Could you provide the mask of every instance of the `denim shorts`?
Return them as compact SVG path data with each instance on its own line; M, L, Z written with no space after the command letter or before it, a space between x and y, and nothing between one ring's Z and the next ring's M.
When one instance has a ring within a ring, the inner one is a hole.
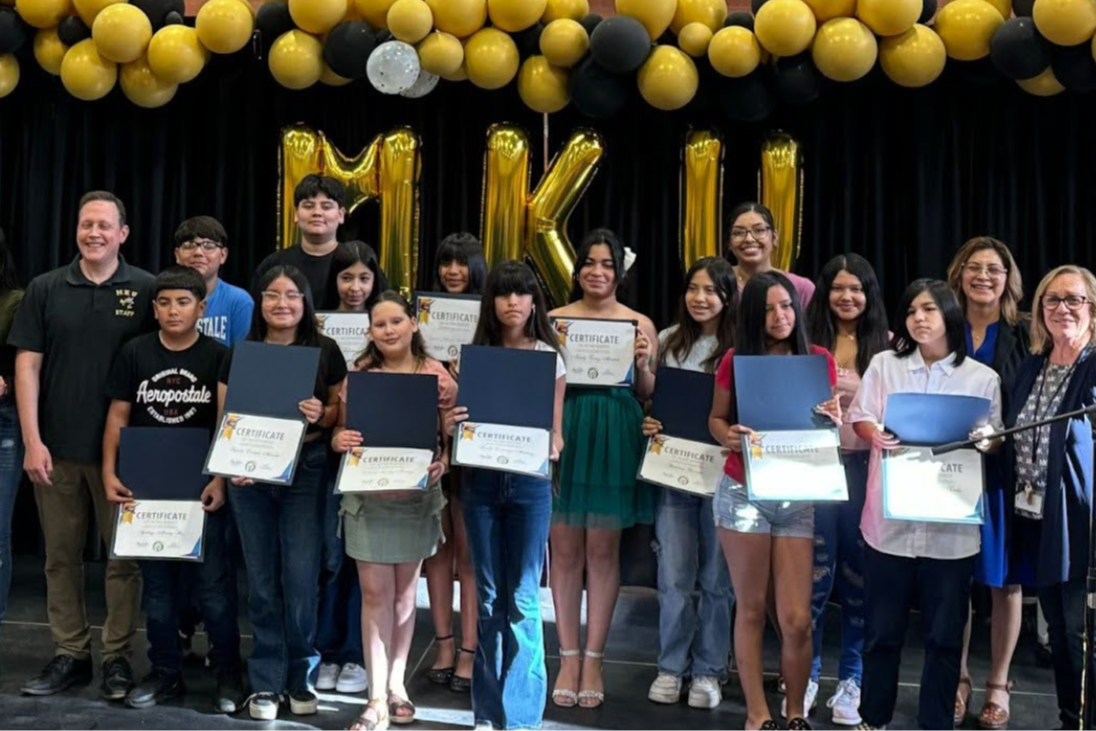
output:
M748 495L747 488L724 474L713 498L713 513L717 527L740 533L759 534L768 534L774 537L814 538L814 507L812 502L750 501Z

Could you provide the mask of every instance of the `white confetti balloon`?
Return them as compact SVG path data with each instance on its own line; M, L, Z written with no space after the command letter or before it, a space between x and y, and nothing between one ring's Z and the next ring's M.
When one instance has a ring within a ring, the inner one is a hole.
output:
M369 80L378 91L389 95L399 94L412 88L419 77L421 69L419 58L414 47L401 41L389 41L378 46L369 57L367 64L367 75Z
M407 90L401 92L401 96L418 99L425 96L432 92L439 82L439 77L422 69L415 83Z

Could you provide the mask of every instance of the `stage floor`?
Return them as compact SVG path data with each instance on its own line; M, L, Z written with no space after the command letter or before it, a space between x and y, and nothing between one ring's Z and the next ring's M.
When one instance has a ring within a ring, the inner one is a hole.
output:
M45 612L45 589L40 560L31 556L16 557L11 605L0 632L0 729L225 729L255 727L245 714L229 717L210 713L208 696L213 684L199 661L190 663L185 671L189 694L184 699L141 712L98 699L98 656L94 685L44 699L21 696L18 689L27 676L38 671L53 653ZM606 704L596 710L547 708L545 729L741 729L745 719L743 698L733 674L721 706L713 711L693 710L683 702L673 707L648 702L646 692L656 673L658 606L651 590L624 590L615 615L605 665ZM423 583L420 587L417 625L410 666L415 669L406 686L419 711L413 729L471 728L473 724L469 697L429 683L424 674L433 661L432 631ZM1052 671L1036 666L1033 639L1025 633L1013 664L1012 729L1058 728ZM364 698L323 692L318 715L297 718L285 712L270 728L346 729L360 711ZM916 728L916 710L922 648L912 637L902 669L899 703L892 729ZM828 613L822 686L818 705L811 717L816 728L833 728L825 702L836 685L839 616L835 606ZM971 665L976 688L971 707L978 713L988 661L988 626L976 626ZM103 615L102 564L90 564L88 568L88 607L97 651ZM548 637L550 684L559 666L550 593L541 595ZM141 676L147 669L145 636L142 630L136 640L135 671ZM776 673L779 651L774 637L766 642L766 667ZM250 647L250 625L241 616L245 657ZM779 713L780 695L769 698L774 713ZM205 649L205 634L198 634L196 649ZM977 728L976 720L970 717L964 727Z

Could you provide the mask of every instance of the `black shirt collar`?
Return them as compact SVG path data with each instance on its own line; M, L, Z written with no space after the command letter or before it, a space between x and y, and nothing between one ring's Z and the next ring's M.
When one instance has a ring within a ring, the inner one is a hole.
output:
M123 255L119 253L118 258L119 265L111 277L100 284L96 284L88 279L83 272L79 264L83 257L78 253L69 266L66 278L68 284L76 286L110 286L121 283L129 282L131 278L130 268L126 262Z

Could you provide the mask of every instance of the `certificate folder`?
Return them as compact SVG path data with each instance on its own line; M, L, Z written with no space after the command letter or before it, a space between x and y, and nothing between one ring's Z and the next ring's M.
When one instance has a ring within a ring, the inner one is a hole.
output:
M737 408L737 423L758 431L798 431L822 428L833 429L833 423L828 417L814 413L814 407L834 397L826 357L822 355L796 356L734 356L732 361Z
M118 473L119 478L138 500L188 500L197 501L210 479L202 473L210 442L209 430L197 428L127 427L121 430Z
M466 345L462 348L460 384L456 405L467 407L469 420L476 422L535 428L549 431L553 428L556 362L556 352L525 350L510 348Z
M706 444L719 444L711 436L708 425L714 386L714 378L712 374L668 367L658 368L651 413L652 417L661 422L664 434Z
M250 341L243 341L234 346L226 397L225 411L288 419L304 420L299 403L314 396L321 349L314 347L275 345Z
M428 374L416 374L364 373L353 372L348 375L346 426L362 433L364 447L386 447L420 449L436 451L438 443L438 376Z
M988 422L992 403L986 398L957 395L913 393L894 393L887 397L884 420L886 429L893 434L905 445L930 446L966 440L973 429Z

